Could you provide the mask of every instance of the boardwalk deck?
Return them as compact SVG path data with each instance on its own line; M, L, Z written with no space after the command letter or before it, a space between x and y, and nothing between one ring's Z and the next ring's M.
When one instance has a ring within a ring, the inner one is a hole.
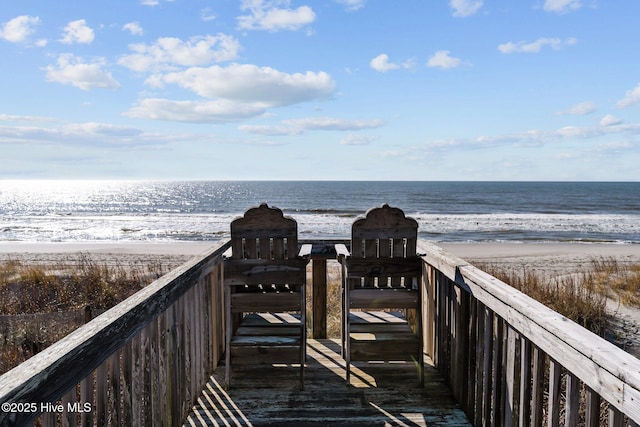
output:
M224 366L220 366L211 377L185 423L185 426L317 426L466 426L470 425L440 375L430 363L425 363L425 388L420 388L417 381L415 365L411 363L356 363L352 366L351 385L346 385L344 361L340 355L339 340L309 340L304 391L300 392L297 370L290 367L243 366L239 368L231 390L224 390Z

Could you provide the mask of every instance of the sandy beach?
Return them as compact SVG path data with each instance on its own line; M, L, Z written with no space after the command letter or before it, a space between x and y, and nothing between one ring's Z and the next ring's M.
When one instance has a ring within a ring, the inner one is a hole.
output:
M444 243L439 245L447 251L472 263L492 263L511 268L526 268L546 273L550 276L567 274L589 268L592 259L614 259L620 263L640 263L640 245L630 244L573 243Z
M547 272L552 275L569 273L588 266L593 258L611 258L624 263L640 263L640 245L631 244L575 243L441 243L440 246L447 251L470 262L489 262L518 268L522 266ZM114 243L80 242L66 243L0 242L0 260L17 260L27 263L49 263L70 260L79 254L90 254L95 261L109 262L115 260L124 262L128 260L165 259L175 263L183 262L204 252L217 242L177 242L155 243L122 242Z

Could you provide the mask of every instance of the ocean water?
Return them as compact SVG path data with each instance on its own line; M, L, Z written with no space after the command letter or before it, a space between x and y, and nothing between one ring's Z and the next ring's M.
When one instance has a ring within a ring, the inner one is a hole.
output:
M228 237L230 221L251 207L264 202L280 208L298 221L300 238L348 238L352 221L368 209L386 203L400 208L419 222L419 236L437 242L474 242L497 241L524 242L608 242L620 244L640 244L640 182L617 183L605 182L426 182L230 181L140 182L118 181L0 181L0 241L50 242L125 241L147 242L188 241L213 241Z

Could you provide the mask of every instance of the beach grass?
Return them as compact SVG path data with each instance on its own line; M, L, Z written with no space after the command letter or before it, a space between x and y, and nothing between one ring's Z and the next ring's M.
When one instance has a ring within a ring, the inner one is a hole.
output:
M478 267L593 332L604 337L610 330L610 315L607 310L607 300L611 299L630 306L640 306L640 264L630 264L618 261L614 258L594 257L588 266L577 271L551 277L546 272L525 268L515 270L496 263L477 263Z
M95 313L105 311L136 292L157 278L167 273L170 269L163 263L117 263L105 264L97 262L88 254L82 254L69 260L46 265L26 264L14 260L0 263L0 374L8 370L57 341L84 323L87 311Z

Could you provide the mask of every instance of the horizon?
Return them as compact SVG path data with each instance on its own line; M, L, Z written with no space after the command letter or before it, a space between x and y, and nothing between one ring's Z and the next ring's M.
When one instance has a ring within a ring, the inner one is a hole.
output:
M0 54L4 58L0 91L0 181L68 180L129 181L281 181L568 182L639 182L640 146L640 56L634 54L640 30L636 22L640 3L629 0L614 3L601 0L531 0L509 4L472 0L377 2L366 0L299 1L295 0L246 0L226 2L171 0L144 0L104 5L67 1L54 12L45 0L6 3L0 12Z

